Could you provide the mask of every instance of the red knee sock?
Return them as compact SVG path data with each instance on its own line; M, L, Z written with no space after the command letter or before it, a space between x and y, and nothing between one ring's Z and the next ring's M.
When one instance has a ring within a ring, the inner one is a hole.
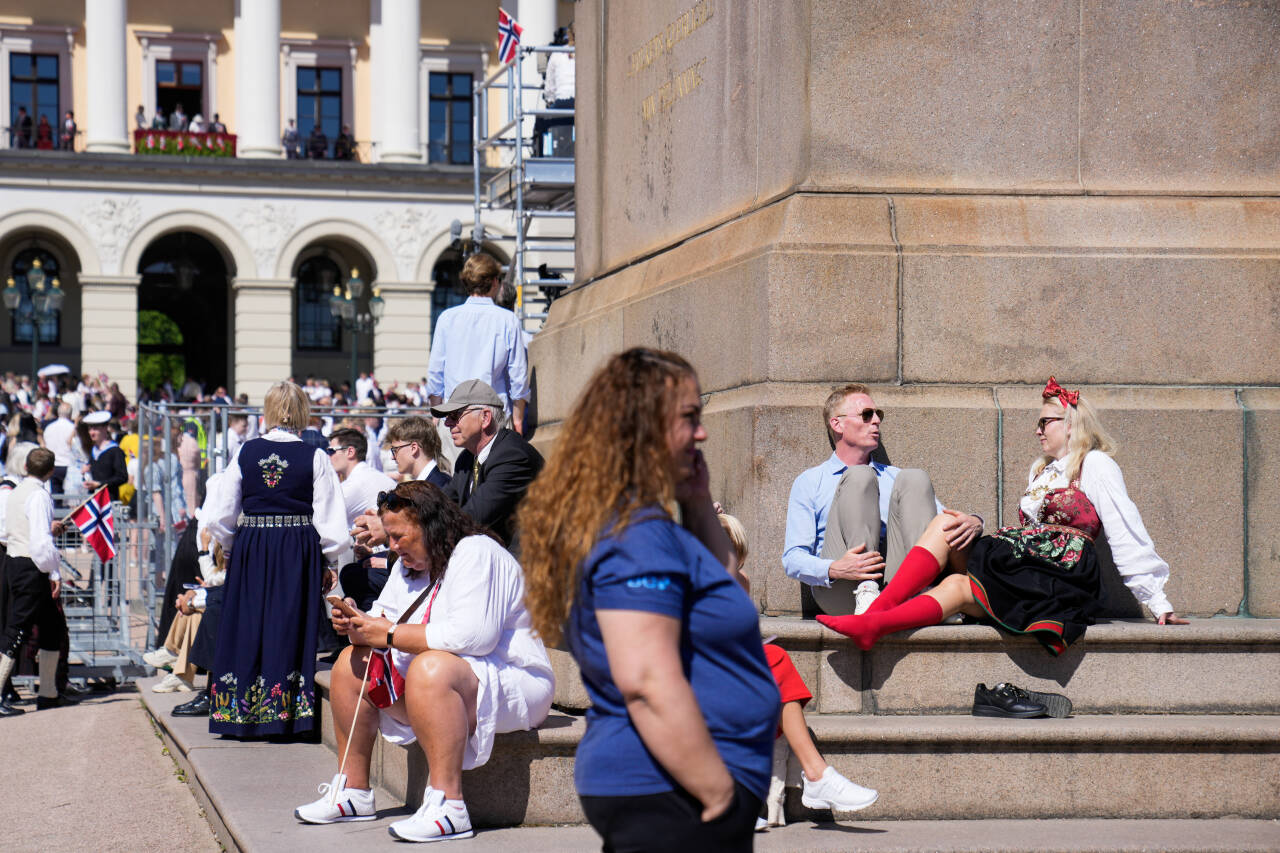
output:
M887 634L908 629L937 624L943 619L943 609L935 599L927 595L920 595L891 609L877 612L869 612L859 616L832 616L820 615L816 617L820 623L842 634L851 637L862 650L869 651L877 640Z
M867 613L888 610L901 604L922 591L937 577L941 569L935 556L928 550L916 545L907 554L892 578L868 609Z

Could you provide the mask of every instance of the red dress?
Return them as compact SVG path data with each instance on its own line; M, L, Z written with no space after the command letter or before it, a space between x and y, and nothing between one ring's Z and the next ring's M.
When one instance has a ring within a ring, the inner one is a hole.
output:
M1068 487L1052 490L1046 495L1038 519L1031 519L1019 510L1020 525L1002 528L978 540L970 551L967 568L975 601L999 627L1010 632L1035 636L1051 654L1058 655L1082 635L1100 611L1101 588L1098 563L1092 542L1102 527L1097 511L1075 480Z

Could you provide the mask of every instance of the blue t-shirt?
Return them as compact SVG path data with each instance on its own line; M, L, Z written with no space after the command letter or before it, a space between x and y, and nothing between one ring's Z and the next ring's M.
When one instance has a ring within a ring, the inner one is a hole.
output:
M780 696L763 653L756 610L750 598L700 540L656 509L621 533L601 540L586 558L566 630L568 645L579 666L593 706L587 711L587 730L576 752L575 779L578 794L589 796L621 796L654 794L674 790L678 785L649 752L630 720L622 694L612 679L595 611L602 609L645 611L669 616L682 621L681 652L685 672L714 742L732 777L762 799L766 796L770 778L773 742L780 712Z

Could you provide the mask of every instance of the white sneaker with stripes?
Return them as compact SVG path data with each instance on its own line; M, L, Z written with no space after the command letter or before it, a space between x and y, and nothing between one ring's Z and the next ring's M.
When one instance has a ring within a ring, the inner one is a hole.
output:
M466 806L461 800L446 800L442 791L427 786L422 805L412 817L391 824L388 830L393 837L402 840L416 842L428 842L469 838L474 835Z
M317 789L322 795L320 799L295 809L295 817L300 821L312 824L327 824L339 822L372 820L376 818L376 811L373 790L367 790L346 788L346 775L338 773L330 783L321 783Z

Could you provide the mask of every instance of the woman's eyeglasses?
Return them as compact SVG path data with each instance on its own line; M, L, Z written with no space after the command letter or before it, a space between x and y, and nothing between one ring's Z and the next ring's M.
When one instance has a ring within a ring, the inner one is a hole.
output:
M1040 433L1044 431L1048 423L1055 421L1060 421L1064 420L1064 417L1042 417L1038 419L1037 424L1036 431Z
M405 508L413 506L413 502L394 491L383 491L378 494L376 505L379 511L385 509L392 512L395 512Z
M877 417L883 423L885 416L884 410L878 409L867 408L858 412L852 413L848 413L837 415L837 417L860 417L863 423L870 423L873 416Z

